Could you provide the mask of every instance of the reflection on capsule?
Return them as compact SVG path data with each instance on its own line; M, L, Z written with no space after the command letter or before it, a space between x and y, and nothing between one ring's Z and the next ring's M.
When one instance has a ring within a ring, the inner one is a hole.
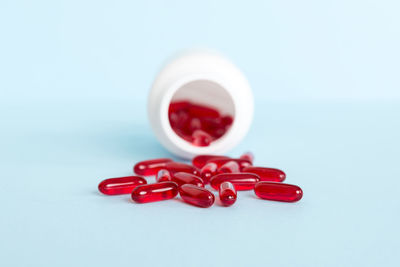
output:
M231 182L224 182L220 184L219 190L219 194L220 200L222 205L226 206L230 206L234 204L236 201L237 197L237 193L234 186Z
M295 185L280 183L263 181L256 184L254 190L255 194L259 197L263 199L278 201L289 202L294 202L298 201L302 198L303 194L302 190L299 186Z
M166 200L171 199L175 197L178 193L178 186L175 182L167 181L163 182L138 186L132 192L131 197L133 201L140 203L145 203Z
M148 176L156 175L159 170L165 167L166 163L171 162L172 162L172 160L168 158L161 158L157 159L154 159L142 161L135 164L134 168L134 172L139 175Z
M205 188L196 186L191 184L186 184L179 187L179 193L182 199L186 202L192 205L200 207L207 208L213 205L215 198L213 194Z
M147 183L145 179L139 176L126 176L128 177L124 177L110 178L102 181L98 186L99 191L104 194L109 195L130 194L134 188L140 185L146 184Z
M227 181L232 183L237 191L248 190L250 190L254 188L255 184L259 181L259 177L255 174L249 173L228 173L224 174L219 174L211 178L210 183L210 184L214 189L218 190L221 183L225 182Z

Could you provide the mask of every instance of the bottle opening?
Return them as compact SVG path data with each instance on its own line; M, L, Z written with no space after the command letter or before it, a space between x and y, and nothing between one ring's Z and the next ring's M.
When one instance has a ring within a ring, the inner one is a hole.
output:
M206 80L196 80L185 84L178 88L171 100L168 113L170 125L173 131L180 137L186 141L196 146L209 146L215 141L223 137L230 129L234 121L235 109L233 101L229 93L220 85L212 81Z

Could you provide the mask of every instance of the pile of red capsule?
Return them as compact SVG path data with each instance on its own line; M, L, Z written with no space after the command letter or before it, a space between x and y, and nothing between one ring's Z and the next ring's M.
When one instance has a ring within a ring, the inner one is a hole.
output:
M236 202L237 196L237 191L253 190L259 198L268 200L288 202L295 202L300 200L303 194L302 189L295 185L283 183L286 177L285 173L279 169L253 166L253 155L249 152L238 158L231 158L226 156L206 155L195 156L191 165L174 161L166 158L148 160L137 163L133 169L137 176L120 177L103 180L98 187L101 193L108 195L131 194L132 200L138 203L145 203L173 199L179 194L183 201L192 205L205 208L212 206L215 201L214 194L205 187L210 187L218 192L221 205L230 206ZM147 184L145 177L155 176L157 183Z
M228 130L233 122L232 116L228 115L221 115L219 111L215 108L199 104L196 104L186 100L182 101L176 101L171 103L169 107L169 119L171 127L177 135L196 146L209 146L211 142L223 136Z

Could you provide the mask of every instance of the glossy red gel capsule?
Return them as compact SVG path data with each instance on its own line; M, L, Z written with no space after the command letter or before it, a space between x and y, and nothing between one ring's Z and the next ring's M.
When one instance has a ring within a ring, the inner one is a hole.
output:
M263 199L278 201L289 202L294 202L298 201L302 198L303 194L302 189L295 185L280 183L263 181L259 182L255 186L254 191L257 196Z
M207 208L213 205L215 198L213 194L208 190L202 187L200 187L190 184L186 184L179 187L179 193L182 199L186 202L193 205L200 207Z
M202 168L209 160L214 159L228 159L230 158L226 156L214 155L200 155L193 158L192 163L195 167L200 168Z
M233 184L229 182L224 182L220 184L219 190L219 194L220 200L222 205L226 206L230 206L234 204L235 203L237 198L237 194L235 188Z
M260 181L264 181L281 182L285 180L286 176L286 174L281 170L273 168L259 167L255 167L251 166L249 167L243 168L243 172L253 173L256 174L260 177Z
M201 130L196 130L191 134L192 139L191 141L193 145L198 146L209 146L213 139L212 136L205 132Z
M98 185L98 187L99 191L104 194L109 195L130 194L134 188L140 185L146 184L147 183L145 179L141 177L137 176L129 176L125 177L112 178L104 180Z
M223 128L218 128L220 129L216 129L209 132L211 136L215 139L217 139L223 136L226 132L227 131Z
M233 122L233 117L229 115L227 115L222 117L221 118L221 124L226 127L226 126L230 126Z
M180 186L186 184L192 184L200 187L204 187L204 183L202 179L199 177L195 175L189 173L181 172L177 172L179 173L174 173L171 177L171 181L172 181L178 184L178 186Z
M162 169L157 173L156 178L156 182L172 181L171 180L171 176L169 172L170 171L164 170L166 169Z
M209 132L213 132L217 130L218 129L225 129L225 126L223 125L222 124L221 118L217 117L219 118L202 118L202 127L205 131Z
M254 160L254 156L252 152L247 152L243 154L238 158L250 161L252 164Z
M175 197L178 193L178 186L175 182L167 181L163 182L138 186L132 191L131 196L132 200L139 203L144 203L153 202L171 199Z
M202 130L203 130L210 134L213 138L217 139L224 135L226 132L230 127L230 125L228 121L227 123L223 117L221 118L203 118L202 123Z
M217 164L218 168L219 168L226 163L230 161L235 161L239 166L240 170L244 168L252 165L253 164L249 161L244 159L238 159L226 158L228 159L214 158L216 159L211 159L206 162L213 162Z
M237 162L233 161L228 161L228 162L224 164L218 169L218 173L237 173L241 170L239 170L239 166Z
M205 184L208 184L211 177L217 174L218 166L214 163L211 162L206 164L201 168L200 173L200 175L203 180Z
M135 165L133 169L136 174L145 176L149 176L156 175L159 170L165 167L168 162L172 162L172 160L168 158L158 158L160 159L155 159L147 160L139 162Z
M195 175L199 175L200 174L199 170L195 167L191 165L186 164L177 162L168 162L164 167L165 169L169 171L171 175L172 175L177 172L183 172L190 173Z
M210 107L198 104L195 104L191 103L191 104L188 108L189 113L191 116L192 117L200 117L198 118L208 117L215 118L220 117L220 114L217 109Z
M188 112L183 111L179 111L179 112L169 114L169 119L171 126L175 132L180 132L186 135L191 133L189 129L188 128L190 120L191 119L187 113Z
M191 105L192 104L188 101L177 101L170 103L169 109L169 113L171 113L183 110L187 110Z
M196 130L200 130L201 128L201 124L202 126L201 120L198 118L191 118L191 120L190 120L188 128L189 128L189 131L193 133Z
M191 135L184 134L184 133L179 130L176 130L175 133L180 137L186 141L190 143L192 143L192 139Z
M252 190L257 182L259 182L259 176L255 174L249 173L230 173L228 174L219 174L211 178L210 183L210 184L214 189L219 190L219 188L222 183L227 181L232 183L237 191L248 190Z

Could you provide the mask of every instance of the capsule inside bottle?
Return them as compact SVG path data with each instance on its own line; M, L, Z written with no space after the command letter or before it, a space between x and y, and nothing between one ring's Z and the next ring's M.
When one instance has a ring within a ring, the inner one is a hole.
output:
M202 147L209 146L214 142L226 134L230 129L234 122L235 112L235 106L231 94L227 92L225 88L213 81L205 79L195 80L182 85L175 92L170 101L168 112L168 116L170 125L175 134L193 145Z

